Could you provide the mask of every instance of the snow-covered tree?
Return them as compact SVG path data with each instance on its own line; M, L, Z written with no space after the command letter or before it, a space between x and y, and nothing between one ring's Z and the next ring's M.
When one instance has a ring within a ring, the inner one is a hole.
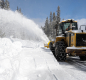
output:
M51 11L50 13L50 21L48 21L48 18L46 18L45 25L46 26L42 27L43 30L50 40L55 38L55 37L57 34L58 29L58 25L60 21L60 7L58 5L57 12L57 16L55 16L55 12L53 12L53 16Z
M57 12L57 21L60 22L60 7L58 5Z
M1 0L0 5L0 6L3 10L5 6L5 4L4 0Z
M6 10L10 9L9 4L10 3L6 0L5 1L5 9L8 9Z
M56 36L58 34L57 30L59 30L58 27L60 20L60 7L58 5L57 12L57 21L56 32Z
M48 34L48 31L47 33L48 29L48 18L47 16L45 23L45 34L49 35Z
M0 6L2 9L6 9L6 10L10 9L9 4L10 3L6 0L5 1L3 0L0 1Z
M52 21L52 12L50 12L50 24Z
M56 20L55 11L53 14L53 21L55 21Z
M17 5L17 12L21 13L22 15L21 9L20 7L19 9Z

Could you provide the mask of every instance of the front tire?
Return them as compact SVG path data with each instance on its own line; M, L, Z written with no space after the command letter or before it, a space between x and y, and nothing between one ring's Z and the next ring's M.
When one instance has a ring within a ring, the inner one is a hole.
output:
M56 43L55 50L55 56L58 61L65 61L66 60L66 56L65 49L66 47L64 42L63 41L59 41Z
M53 54L54 56L55 51L55 47L54 49L53 44L54 43L50 42L49 47Z

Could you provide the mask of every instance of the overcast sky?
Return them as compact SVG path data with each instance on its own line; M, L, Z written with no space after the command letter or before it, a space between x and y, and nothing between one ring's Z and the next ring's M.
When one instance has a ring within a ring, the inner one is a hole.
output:
M86 18L86 0L7 0L10 2L10 6L11 10L15 11L18 5L19 8L21 8L22 12L26 17L31 19L40 24L41 25L43 25L46 18L47 17L49 17L50 13L51 12L55 12L55 14L57 14L56 10L57 12L57 7L60 6L61 14L61 19L64 19L62 18L67 19L76 19L74 20L79 19L81 19Z

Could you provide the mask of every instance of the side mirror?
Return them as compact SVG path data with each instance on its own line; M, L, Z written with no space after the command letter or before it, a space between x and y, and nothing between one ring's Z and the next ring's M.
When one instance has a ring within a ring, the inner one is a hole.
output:
M84 30L85 29L86 31L86 25L81 25L80 28L80 30Z

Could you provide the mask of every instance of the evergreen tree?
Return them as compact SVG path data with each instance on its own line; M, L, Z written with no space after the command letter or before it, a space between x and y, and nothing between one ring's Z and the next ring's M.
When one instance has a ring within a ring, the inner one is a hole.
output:
M19 10L17 5L17 12Z
M19 10L20 14L21 12L21 7Z
M52 21L52 12L50 12L50 24Z
M4 0L1 0L1 1L0 5L3 10L5 6L5 4Z
M53 40L55 38L56 32L55 27L56 23L56 19L55 12L53 14L53 21L52 25L53 23L52 28L53 26L52 33L53 33L52 36Z
M21 13L22 15L21 8L19 9L17 5L17 12Z
M59 28L58 26L60 21L60 7L58 5L57 12L57 21L56 30L56 34L57 36L59 31L57 33L57 30L59 30Z
M60 7L58 5L57 12L57 21L60 22Z
M41 28L43 29L45 33L51 41L51 39L55 39L55 38L57 34L57 30L59 30L58 27L60 20L60 7L58 5L57 12L57 16L55 16L55 11L52 16L52 12L50 12L50 21L48 21L48 17L47 17L45 22L45 26Z
M9 6L9 2L6 0L5 1L3 0L0 1L0 6L2 9L6 9L6 10L10 9Z
M49 34L47 33L48 29L48 18L47 16L45 23L45 34Z
M55 21L56 20L55 11L53 14L53 21Z
M8 9L6 10L10 9L9 6L9 2L6 0L5 1L5 9Z

